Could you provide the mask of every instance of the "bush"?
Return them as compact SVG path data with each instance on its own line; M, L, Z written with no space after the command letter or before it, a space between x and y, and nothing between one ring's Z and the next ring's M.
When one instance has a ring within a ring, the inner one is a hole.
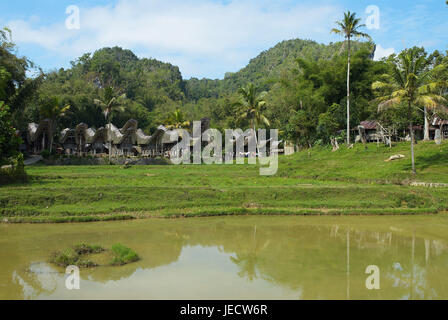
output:
M97 245L89 245L85 243L81 243L76 245L72 248L67 249L61 252L57 251L52 254L50 258L50 262L55 264L59 266L66 267L71 265L75 265L79 267L94 267L98 265L90 260L84 258L84 255L103 252L104 250L101 246Z
M28 179L25 169L23 155L19 154L15 159L11 160L11 164L0 170L0 185L12 183L17 182L26 182Z
M81 243L74 246L74 250L78 255L91 254L96 253L100 253L104 251L104 250L105 249L98 245L90 245L85 243Z
M73 265L86 268L99 266L94 262L85 258L86 255L93 254L97 254L106 251L104 248L98 245L90 245L85 243L81 243L63 251L57 251L53 253L50 258L50 262L62 267ZM110 251L113 257L109 264L112 265L119 266L140 260L140 257L133 250L118 243L113 245Z
M0 100L0 165L7 165L12 164L13 159L15 159L19 153L19 147L21 142L21 138L16 134L16 129L12 126L11 115L9 111L9 107Z
M44 150L41 152L41 156L45 159L49 159L51 155L50 151L48 150Z
M113 245L111 250L114 255L114 256L111 263L113 265L122 265L133 262L137 261L141 258L133 250L127 247L126 247L119 243Z
M24 168L23 155L18 151L22 139L17 135L14 127L12 126L11 115L9 111L9 107L0 101L0 166L7 166L0 170L0 184L3 184L26 180L26 176Z
M61 252L54 252L50 258L50 262L55 264L59 266L66 267L70 265L76 265L79 260L80 256L79 255L75 250L71 249L67 249Z

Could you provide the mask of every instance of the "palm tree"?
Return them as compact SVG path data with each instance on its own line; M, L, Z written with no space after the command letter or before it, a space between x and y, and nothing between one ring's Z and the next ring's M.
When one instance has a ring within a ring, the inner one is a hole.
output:
M115 113L124 111L124 107L123 105L126 98L126 94L119 95L115 95L113 88L109 86L104 89L104 93L102 99L94 99L94 103L101 108L105 117L107 123L109 127L108 134L109 156L109 162L111 158L112 147L111 136L111 121Z
M56 97L52 97L45 103L40 106L39 111L40 114L43 119L49 119L49 126L48 130L50 142L49 140L50 147L48 151L52 152L53 141L57 125L59 118L63 117L70 108L69 104L64 107L60 100Z
M240 119L249 121L251 129L255 130L254 131L254 135L258 151L257 134L256 128L261 124L263 124L270 127L270 121L265 117L263 113L266 102L265 97L267 94L266 90L257 95L257 88L253 83L249 83L246 88L242 87L239 90L240 97L240 101L236 102L234 106L241 108Z
M266 90L257 95L257 87L253 83L249 83L246 88L242 87L239 90L240 97L240 101L236 102L234 105L241 108L242 113L240 115L240 119L247 120L249 121L251 127L254 131L254 136L258 152L257 131L257 127L261 124L268 126L270 126L270 121L265 117L263 113L266 102L265 97L267 94Z
M166 127L171 130L176 129L185 128L190 126L190 121L186 120L184 113L179 109L176 109L176 110L169 114L167 118L164 122Z
M432 76L438 69L445 66L439 66L431 70L426 69L426 57L414 49L406 49L397 56L389 60L391 68L391 75L384 75L384 81L378 81L372 84L372 88L380 93L380 97L376 99L379 103L378 110L379 112L387 108L399 106L405 104L407 107L407 111L411 141L412 172L416 174L414 152L414 137L412 115L414 110L421 110L421 106L431 110L445 107L441 104L448 101L437 92L440 87L446 86L446 81L440 80L435 80Z
M352 13L349 11L344 13L344 17L342 21L337 21L336 23L340 28L334 28L330 31L333 33L344 36L347 41L348 49L348 56L347 79L347 147L350 143L350 71L351 49L351 38L366 38L371 39L369 35L358 30L366 25L360 23L361 19L356 18L356 13Z

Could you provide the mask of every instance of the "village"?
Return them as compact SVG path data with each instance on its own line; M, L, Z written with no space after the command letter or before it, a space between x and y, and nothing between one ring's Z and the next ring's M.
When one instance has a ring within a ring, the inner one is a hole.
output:
M295 303L272 306L271 300L448 300L448 73L447 26L448 0L379 2L368 6L360 1L332 0L292 1L138 0L80 1L79 7L68 0L30 2L0 2L0 300L152 300L151 317L159 307L163 318L235 318L247 316L287 319L301 314ZM129 317L133 309L113 303L113 316ZM292 307L289 316L278 316L287 305ZM231 299L254 303L218 302ZM55 313L47 306L42 314Z
M28 132L17 132L24 142L20 147L21 152L30 155L38 155L47 150L56 150L59 155L75 156L84 157L88 155L102 157L108 155L115 157L145 157L154 158L159 157L166 158L182 156L182 152L188 148L191 153L197 152L197 147L201 148L208 142L212 142L214 137L210 137L214 131L207 132L210 128L210 119L205 118L200 121L194 121L191 130L179 129L168 129L161 124L152 135L148 136L139 128L136 120L131 119L120 129L111 124L96 130L83 123L78 125L73 129L67 128L61 131L57 141L52 140L51 123L50 119L44 119L39 124L29 123ZM258 154L259 149L267 150L266 156L273 151L284 154L284 150L277 147L284 142L276 139L274 148L274 135L266 140L266 134L258 140L250 129L245 133L241 130L231 131L232 137L227 143L231 143L234 147L225 145L226 157L233 159L237 157L252 157ZM293 154L292 147L287 147L287 154ZM193 132L193 136L190 136L189 131ZM217 146L225 146L221 143ZM218 151L222 155L222 150Z
M131 119L120 129L112 124L96 129L90 127L86 124L82 123L71 129L67 128L61 131L56 140L52 138L54 134L51 131L51 123L50 119L44 119L39 124L29 123L27 132L17 131L17 135L21 136L23 142L20 146L20 151L29 155L38 155L47 150L56 150L58 155L69 155L83 157L88 155L101 157L109 154L113 157L128 157L171 158L171 152L183 139L184 129L168 129L161 124L152 135L146 135L138 126L138 121ZM393 126L385 128L380 122L373 120L371 121L363 121L357 126L351 130L355 137L355 143L382 143L392 146L392 142L410 141L409 131L398 132ZM438 145L442 141L448 139L448 120L435 116L428 122L427 133L423 126L413 126L416 141L421 140L434 140ZM257 141L257 145L265 148L271 144L272 139L255 139L252 132L245 135L241 132L240 136L244 136L244 148L239 150L234 147L232 153L232 158L243 156L250 156L257 150L249 145ZM203 118L200 122L200 132L199 137L188 135L189 142L183 142L184 146L189 145L192 152L196 143L203 144L201 137L210 127L210 118ZM290 142L277 141L275 151L279 154L290 155L297 151L299 147ZM234 133L233 142L238 141L239 134ZM194 132L192 126L187 132ZM172 156L178 156L177 152Z

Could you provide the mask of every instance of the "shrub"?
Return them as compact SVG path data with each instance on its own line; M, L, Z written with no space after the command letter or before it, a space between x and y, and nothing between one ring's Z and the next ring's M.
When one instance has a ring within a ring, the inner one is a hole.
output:
M111 263L113 265L122 265L133 262L137 261L141 258L133 250L127 247L126 247L119 243L113 245L111 250L114 255L114 256Z
M17 182L26 182L28 179L25 169L24 164L23 155L19 154L15 159L11 160L11 163L8 168L0 169L0 185L5 184Z
M97 254L107 250L98 245L90 245L85 243L81 243L63 251L57 251L53 253L50 258L50 262L62 267L73 265L86 268L99 266L94 262L85 258L86 255L93 254ZM140 257L133 250L118 243L113 245L110 251L113 257L110 263L110 265L118 266L134 262L140 259Z
M70 265L77 265L77 264L79 260L80 256L75 250L71 249L67 249L61 252L58 251L53 253L50 259L50 262L63 267L66 267Z
M16 134L16 130L12 125L11 117L11 113L9 111L9 107L3 103L5 102L0 101L0 165L7 165L11 164L11 160L17 157L19 153L19 147L21 142L21 138Z
M100 253L104 251L104 250L105 249L98 245L90 245L85 243L81 243L74 246L74 250L78 255L91 254L96 253Z
M51 155L50 151L48 150L44 150L41 152L41 156L45 159L49 159Z
M81 243L76 245L72 248L67 249L61 252L57 251L52 254L50 258L50 262L55 264L59 266L66 267L71 265L75 265L79 267L94 267L98 265L90 260L84 258L84 255L88 254L99 253L105 250L101 246L97 245L89 245L85 243Z

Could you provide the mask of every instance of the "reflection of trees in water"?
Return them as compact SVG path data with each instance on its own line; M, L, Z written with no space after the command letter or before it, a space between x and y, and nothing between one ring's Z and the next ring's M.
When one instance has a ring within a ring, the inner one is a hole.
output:
M357 230L354 226L349 234L338 226L321 227L307 226L292 226L279 228L268 226L260 226L257 231L257 238L269 241L269 245L259 251L250 240L250 232L246 231L233 239L239 243L236 247L231 241L223 244L225 251L234 250L236 257L231 260L240 268L239 276L252 280L259 277L295 290L303 289L303 298L345 297L344 291L351 283L352 289L351 298L369 297L397 298L410 297L410 287L403 282L396 282L386 278L388 274L394 273L406 278L409 270L413 270L414 298L425 298L448 297L448 292L440 282L445 282L448 272L441 261L436 261L435 249L430 250L434 245L438 246L438 254L446 259L446 245L440 245L441 241L417 238L413 241L411 236L392 232L381 232L365 230ZM368 291L365 287L365 268L373 263L380 267L381 275L386 275L381 281L381 291ZM394 264L398 260L405 269L401 270L394 270ZM346 284L346 272L351 270ZM347 247L347 234L351 244ZM411 258L414 245L414 259Z
M371 264L379 265L382 276L398 272L392 268L395 262L400 262L403 267L403 277L414 266L416 292L425 292L424 297L435 297L433 290L438 291L438 296L448 297L448 291L440 286L440 281L447 278L448 271L443 269L444 264L434 259L436 250L432 247L437 244L438 254L446 258L446 245L440 245L444 241L430 240L430 245L421 238L415 238L415 260L411 262L412 234L403 234L402 230L377 232L366 228L360 229L352 225L350 235L350 255L347 254L347 227L339 225L319 226L282 223L263 223L263 218L257 223L257 231L254 232L253 222L237 224L222 222L204 225L198 228L178 228L178 233L187 232L186 245L217 246L224 252L232 254L231 261L238 266L238 275L251 281L261 278L293 290L303 290L303 297L308 299L321 298L342 298L346 296L345 290L350 283L351 298L366 297L401 298L411 291L406 285L396 284L385 276L381 284L381 290L368 292L365 286L365 268ZM350 274L347 280L347 268L350 267Z
M445 266L447 255L447 245L444 241L427 239L417 237L415 231L407 233L404 235L390 232L378 233L380 232L355 231L350 234L351 241L357 243L357 248L365 252L371 253L371 258L364 258L364 255L359 255L355 260L364 261L366 266L371 262L377 261L382 264L380 265L381 275L381 288L380 293L384 293L383 297L402 299L431 299L444 298L448 297L448 283L444 280L448 278L448 270Z
M32 263L27 270L17 270L13 271L12 276L12 280L17 286L21 288L22 294L21 299L35 299L43 294L51 294L56 291L59 274L56 270L52 268L48 265L44 263Z
M270 241L265 239L257 239L257 227L255 224L253 239L248 247L241 245L240 249L236 253L236 257L230 257L230 260L238 266L239 270L238 275L243 278L247 278L249 281L253 281L254 279L258 278L257 271L257 267L262 260L261 255L263 250L269 245Z
M132 228L125 224L115 227L107 225L111 237L110 243L120 241L132 248L143 258L141 261L121 267L102 267L81 272L81 278L103 283L109 281L129 278L138 269L150 269L168 265L179 260L182 248L186 246L214 247L231 256L229 260L237 266L239 277L252 281L263 279L292 290L300 291L304 299L329 298L342 298L346 297L347 277L347 227L341 224L333 225L306 225L296 222L301 220L284 217L266 218L258 219L254 218L242 219L238 218L177 220L173 221L140 221ZM393 230L378 232L375 226L359 228L355 226L350 226L350 277L350 298L373 297L382 298L410 298L410 279L413 270L414 286L413 290L415 298L448 298L448 268L446 268L447 250L446 242L441 240L424 239L416 234L414 242L414 257L412 261L412 234ZM16 285L21 288L27 285L36 292L28 296L35 297L42 293L51 293L52 288L43 286L38 276L17 271ZM368 292L365 286L365 268L371 264L379 265L381 272L381 290ZM14 269L8 273L12 277ZM401 268L396 268L398 262Z
M257 252L247 252L249 253L237 254L236 253L236 257L230 257L231 261L237 265L239 269L238 275L243 278L247 278L250 282L257 278L257 273L256 269L258 261L257 260L259 259L256 253Z

